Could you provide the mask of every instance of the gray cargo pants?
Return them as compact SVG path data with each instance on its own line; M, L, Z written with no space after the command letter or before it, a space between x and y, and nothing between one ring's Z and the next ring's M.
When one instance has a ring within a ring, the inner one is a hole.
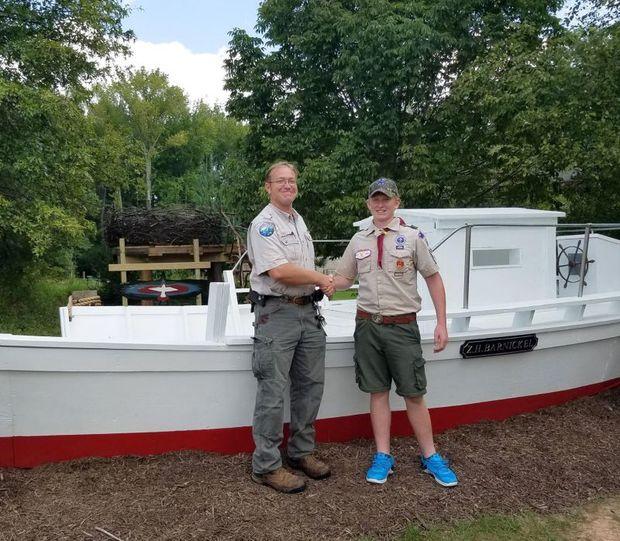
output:
M253 436L256 448L253 455L252 465L254 473L262 474L275 470L282 465L279 447L283 439L284 399L287 384L290 376L290 433L287 451L290 458L300 458L311 453L315 446L315 433L313 424L318 412L323 392L325 364L325 332L319 327L311 304L301 306L271 298L264 306L255 305L255 330L252 368L257 381L257 391L253 423Z

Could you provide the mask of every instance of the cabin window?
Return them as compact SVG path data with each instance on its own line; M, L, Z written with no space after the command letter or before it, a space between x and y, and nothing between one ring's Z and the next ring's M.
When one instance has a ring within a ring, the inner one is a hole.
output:
M487 267L510 266L520 265L520 249L484 249L473 249L473 267Z

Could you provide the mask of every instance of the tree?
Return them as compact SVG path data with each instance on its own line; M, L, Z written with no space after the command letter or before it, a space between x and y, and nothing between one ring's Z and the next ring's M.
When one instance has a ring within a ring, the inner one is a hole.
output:
M54 90L71 88L83 90L83 85L94 80L107 72L106 62L116 55L127 52L126 42L134 35L129 31L123 30L121 21L129 12L122 2L114 0L0 0L0 75L4 81L18 82L33 87Z
M92 106L93 113L101 118L107 117L109 123L117 129L130 135L140 148L144 162L144 172L146 208L150 209L152 205L152 161L166 144L175 145L184 144L186 137L182 132L170 133L169 128L188 112L187 99L180 88L169 84L167 76L158 70L150 72L142 68L136 72L122 73L119 80L106 87L101 87L97 93L97 102Z
M257 27L263 38L252 38L240 29L233 32L227 61L227 88L232 92L227 106L231 114L249 125L248 152L257 171L274 159L283 158L298 162L302 169L300 206L308 216L317 235L343 235L349 233L351 218L365 212L362 201L367 183L378 174L396 177L403 189L405 204L411 204L416 180L408 175L412 168L410 162L437 110L462 72L496 44L519 32L521 25L526 24L535 30L530 36L533 47L559 28L559 21L552 15L562 2L528 0L491 2L480 0L453 1L321 0L310 2L299 0L266 0L260 7ZM255 193L260 183L256 174L247 189Z
M515 37L494 48L465 72L453 86L451 94L437 113L434 125L412 156L412 175L425 180L425 185L435 187L440 205L504 206L519 205L566 210L573 221L615 221L620 213L620 101L620 67L614 59L620 58L620 25L613 24L608 27L567 30L532 49Z
M236 183L228 184L226 174L230 168L231 160L242 160L242 147L247 131L246 127L217 108L212 108L201 102L196 105L193 110L180 121L178 128L186 137L186 143L166 148L155 163L160 176L157 185L157 193L162 203L176 203L180 202L213 207L227 206L227 192L234 191L229 210L233 212L236 205L237 189Z
M0 0L0 124L3 133L0 139L0 265L22 269L31 258L53 261L53 257L79 244L93 228L86 215L96 205L90 173L91 157L87 143L91 134L81 108L87 95L84 85L96 79L105 69L104 59L123 52L131 35L122 29L121 20L127 12L121 3L111 0L74 0L52 1Z
M111 122L104 108L98 103L93 103L90 107L88 118L92 132L94 136L89 142L92 158L90 173L101 200L101 210L100 223L103 224L103 215L109 196L115 209L123 210L123 193L135 193L137 184L141 183L144 169L144 162L140 148L131 135Z

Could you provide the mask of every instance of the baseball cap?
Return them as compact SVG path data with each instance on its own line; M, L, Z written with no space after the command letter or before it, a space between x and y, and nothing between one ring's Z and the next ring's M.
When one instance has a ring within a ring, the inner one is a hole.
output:
M386 195L391 198L394 197L400 197L397 185L394 181L388 178L379 178L370 184L368 191L368 198L372 197L375 193L382 193Z

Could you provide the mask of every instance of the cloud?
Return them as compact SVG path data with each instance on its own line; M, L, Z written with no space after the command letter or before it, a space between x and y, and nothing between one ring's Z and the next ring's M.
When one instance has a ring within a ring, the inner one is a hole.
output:
M136 40L131 47L131 55L119 61L120 66L139 68L144 67L149 70L158 69L168 75L170 83L181 87L192 102L202 100L212 105L218 104L223 107L228 97L228 93L223 89L225 72L223 62L227 51L226 47L222 47L217 53L195 53L179 42L155 43L140 40Z

